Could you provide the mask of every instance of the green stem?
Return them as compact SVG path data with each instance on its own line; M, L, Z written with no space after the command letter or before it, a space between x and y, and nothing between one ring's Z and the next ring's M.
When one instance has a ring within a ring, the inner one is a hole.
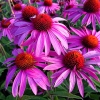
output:
M48 90L47 91L48 96L49 94L50 100L53 100L53 96L50 94Z

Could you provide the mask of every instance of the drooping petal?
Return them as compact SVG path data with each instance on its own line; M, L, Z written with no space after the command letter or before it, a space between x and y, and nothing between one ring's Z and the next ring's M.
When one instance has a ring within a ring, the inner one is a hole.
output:
M49 54L50 50L51 43L49 38L48 34L42 34L44 35L44 39L45 51L45 55L47 56Z
M14 80L12 87L12 94L15 98L18 94L18 87L20 83L21 79L22 71L20 71L17 75L15 79Z
M15 67L17 66L12 66L9 70L7 74L6 80L5 83L5 88L7 89L8 86L11 80L14 75L17 68Z
M92 58L98 56L100 56L100 53L96 51L90 51L86 53L83 55L85 58Z
M69 92L72 92L74 88L76 81L75 76L75 72L72 70L70 74L69 81Z
M59 63L60 64L56 63L58 64L52 64L48 65L43 69L46 70L56 70L62 67L63 67L63 65Z
M62 82L66 79L70 72L70 69L69 69L65 71L61 74L60 75L57 79L54 86L55 87L59 86Z
M77 77L77 85L80 93L83 98L84 96L84 89L82 79Z
M61 54L61 50L59 49L61 44L60 43L53 33L51 33L53 32L49 30L48 32L51 43L54 49L59 56Z
M23 70L22 72L21 79L19 90L19 97L22 97L24 93L26 86L26 74Z
M86 80L91 88L96 91L96 88L94 84L90 78L83 72L80 73L84 80Z
M28 78L28 82L30 87L35 95L37 95L37 86L33 79L29 77Z
M37 57L40 56L43 50L44 46L44 38L42 32L41 32L38 38L36 48L35 53Z

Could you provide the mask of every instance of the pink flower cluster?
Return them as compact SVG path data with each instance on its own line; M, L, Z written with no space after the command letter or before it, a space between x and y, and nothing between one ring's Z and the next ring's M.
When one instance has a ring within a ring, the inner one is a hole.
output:
M93 90L97 91L95 84L94 84L92 79L93 79L100 82L100 80L97 75L98 74L100 73L96 68L96 67L92 65L97 65L99 69L100 57L100 31L96 32L96 22L100 23L100 1L98 0L57 0L57 2L53 2L53 0L45 0L41 1L37 0L31 0L31 4L35 4L38 6L27 5L22 3L15 3L12 7L12 9L14 13L11 18L4 18L0 23L0 38L7 36L10 41L14 43L14 45L17 45L21 48L15 48L12 52L13 56L5 61L4 64L6 64L8 68L8 73L6 79L5 86L7 90L7 88L11 80L14 79L12 86L12 94L14 97L18 96L22 97L24 93L26 86L27 80L30 87L35 95L38 93L38 86L45 90L50 89L51 86L57 87L61 84L62 84L64 80L69 79L69 92L72 92L75 86L75 84L77 84L79 92L83 98L84 96L84 91L83 80L85 80ZM53 71L52 76L51 74L52 83L50 83L48 78L46 74L47 73L42 70ZM75 23L79 20L81 20L81 28L78 28L80 29L74 27ZM69 20L71 23L69 26L64 24L64 22L68 23ZM92 29L87 28L88 25L92 25ZM15 72L16 73L17 73L15 79L14 76ZM58 12L62 12L59 15Z

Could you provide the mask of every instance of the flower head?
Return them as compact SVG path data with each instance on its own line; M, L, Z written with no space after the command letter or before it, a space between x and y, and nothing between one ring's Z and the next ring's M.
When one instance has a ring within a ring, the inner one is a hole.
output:
M82 20L82 25L86 25L86 26L92 23L93 29L96 29L95 24L96 26L96 20L99 24L100 22L99 16L100 10L100 1L98 0L82 0L85 2L80 2L82 3L78 6L76 7L78 8L73 8L66 11L70 12L70 15L68 17L69 20L73 20L70 22L76 23L78 19L82 16L84 16Z
M18 21L14 23L15 27L17 27L19 28L15 31L14 32L14 36L16 37L15 40L16 41L18 45L26 46L31 44L32 48L34 48L35 52L36 52L37 56L41 55L42 51L45 50L45 55L48 55L50 51L51 45L51 43L54 49L57 53L59 55L65 50L63 49L68 49L68 45L67 42L66 37L69 37L69 31L66 26L58 22L59 21L64 21L65 19L58 17L52 18L47 14L38 14L37 16L31 17L31 22L22 21ZM14 27L12 30L15 30Z
M45 1L41 1L37 3L39 5L38 9L40 14L41 13L45 13L49 14L52 13L56 13L56 11L60 10L60 8L58 4L53 2L52 0L43 0Z
M53 57L43 57L43 59L50 63L50 64L45 67L44 70L56 70L51 77L52 78L54 83L54 87L55 87L59 86L69 75L69 92L72 92L75 86L76 82L77 82L78 89L82 97L84 96L84 89L82 80L83 80L87 81L90 87L94 90L96 90L96 88L92 80L93 79L97 80L98 82L99 80L99 79L97 75L95 75L99 72L91 65L93 64L97 64L97 62L100 62L100 61L96 59L96 60L90 58L94 58L100 55L100 53L95 51L91 51L87 53L84 54L84 55L80 52L76 50L71 50L73 51L69 51L63 55L57 56L53 53L49 54Z
M11 18L13 19L9 19L5 18L1 20L0 25L0 38L3 36L7 36L11 42L13 39L13 37L10 31L10 26L14 23L15 19Z
M43 55L41 57L37 57L30 47L30 45L27 50L28 51L24 51L21 49L16 49L12 52L14 56L14 57L9 58L3 63L8 65L6 66L9 67L8 73L6 79L5 87L7 88L10 82L14 76L14 75L17 70L17 73L12 86L12 93L14 97L18 96L19 94L19 97L22 97L24 93L26 87L27 79L29 84L29 85L35 95L37 94L37 85L41 87L42 89L47 90L47 87L50 86L49 82L45 74L39 69L37 68L39 67L44 68L46 65L44 60L42 59Z
M99 37L100 32L99 31L97 32L94 30L90 30L85 27L80 29L76 29L72 27L71 26L72 31L76 34L70 36L68 39L69 47L69 48L74 49L79 49L86 53L86 52L94 50L99 51L100 48L99 43L100 40ZM75 44L73 41L73 40L77 42Z

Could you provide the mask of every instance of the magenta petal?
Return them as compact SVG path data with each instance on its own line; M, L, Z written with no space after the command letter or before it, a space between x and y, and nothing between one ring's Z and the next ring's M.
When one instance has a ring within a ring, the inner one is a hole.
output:
M42 77L42 78L44 82L47 86L51 86L50 85L49 81L46 75L40 70L36 68L35 67L35 72L37 72L37 74L40 73L40 77L38 74L38 78L41 77Z
M47 65L44 63L36 63L35 65L39 67L43 68Z
M62 82L66 79L70 72L69 68L68 70L65 71L61 74L60 75L57 79L54 86L55 87L59 86Z
M43 57L41 58L48 62L53 63L60 63L62 61L60 59L48 57Z
M85 25L88 20L90 16L90 14L86 14L82 20L82 25Z
M84 80L86 80L92 89L96 91L96 88L94 84L90 78L83 72L80 73Z
M58 31L54 30L56 29L51 29L54 31L52 31L57 38L61 41L62 46L63 46L67 49L68 49L68 45L67 40L64 35L63 35Z
M29 31L25 32L24 33L20 38L18 42L19 47L21 44L27 36L29 33L27 32Z
M24 93L26 86L26 75L24 71L23 71L21 76L21 80L19 90L19 97L22 97Z
M49 54L50 50L51 44L48 34L42 34L44 35L44 39L45 51L45 55L47 56Z
M17 20L15 24L14 22L14 25L19 27L19 26L23 27L21 26L26 26L31 24L31 23L23 21L19 21L18 23Z
M100 53L96 51L90 51L86 53L83 55L85 58L92 58L98 56L100 56Z
M79 30L72 27L71 26L71 30L81 37L82 37L83 33Z
M33 79L29 77L28 78L28 82L30 86L30 87L35 95L37 94L37 86Z
M7 74L5 85L6 90L12 78L15 73L16 69L16 66L12 66L9 70Z
M70 74L69 81L69 92L72 92L74 88L76 81L75 76L75 72L72 70Z
M66 19L58 17L56 17L54 18L53 19L54 22L62 21L66 21Z
M18 85L20 84L22 71L20 71L15 78L12 86L12 94L15 98L18 94Z
M80 93L83 98L84 96L84 89L82 79L77 77L77 85Z
M84 68L83 71L88 73L91 77L98 81L99 81L99 79L97 75L91 70L87 68Z
M60 70L52 74L51 78L55 78L60 76L58 75L60 75L67 69L65 68L61 68Z
M50 85L48 79L44 73L40 70L36 68L32 69L28 69L26 72L28 76L33 78L36 83L42 88L45 90L47 89L46 85L50 86L48 85Z
M52 31L49 30L48 32L51 43L54 49L59 56L61 54L60 45L61 45L57 38L56 37L52 32Z
M56 63L58 64L52 64L48 65L43 69L46 70L56 70L62 67L63 67L63 65L59 63L60 64Z
M15 60L15 58L11 57L12 58L8 58L2 63L5 64L6 64L11 61Z
M44 45L44 40L43 33L41 32L38 38L37 42L36 49L35 53L37 57L40 56L43 51Z

